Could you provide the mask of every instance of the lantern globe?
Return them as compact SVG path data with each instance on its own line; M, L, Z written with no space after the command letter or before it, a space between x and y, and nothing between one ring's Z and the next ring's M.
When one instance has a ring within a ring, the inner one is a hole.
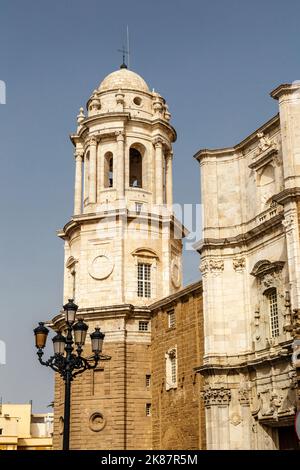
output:
M44 322L39 322L39 326L34 329L35 340L35 344L38 349L43 349L46 345L47 338L49 331L49 329L44 326Z

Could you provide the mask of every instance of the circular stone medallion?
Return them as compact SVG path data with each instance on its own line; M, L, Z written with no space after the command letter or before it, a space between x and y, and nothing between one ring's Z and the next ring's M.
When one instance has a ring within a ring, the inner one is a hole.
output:
M91 264L89 271L90 275L95 279L100 280L107 278L112 272L114 267L114 265L112 261L108 256L103 254L96 257L94 259Z
M101 431L105 426L106 422L106 421L102 413L98 412L94 412L90 417L89 422L89 426L92 431L97 432Z

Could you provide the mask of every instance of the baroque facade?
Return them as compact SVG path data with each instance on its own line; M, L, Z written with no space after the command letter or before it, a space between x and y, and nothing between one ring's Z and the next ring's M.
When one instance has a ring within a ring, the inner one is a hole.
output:
M203 364L198 369L204 380L203 396L205 404L207 449L279 449L298 448L294 428L297 383L292 362L293 340L291 333L294 319L300 306L300 255L299 232L300 160L300 82L278 86L270 95L279 102L279 114L266 123L236 146L229 148L199 151L195 156L200 163L203 211L203 238L197 248L201 256L201 268L203 283L204 336L205 340Z
M65 244L64 277L64 301L74 298L79 307L78 313L88 324L92 331L97 325L105 333L104 354L112 358L74 380L72 387L71 408L71 431L70 448L75 449L147 449L164 447L173 448L197 448L200 442L199 423L205 419L198 388L200 381L193 370L200 362L194 353L201 352L202 284L193 286L187 291L182 288L181 253L185 230L172 213L172 144L176 139L176 133L170 122L170 113L163 97L149 89L143 78L123 66L107 76L93 93L87 104L87 115L81 107L77 120L77 131L70 137L75 149L75 180L74 215L59 233ZM54 416L54 448L61 448L63 422L63 383L56 377ZM164 329L163 318L168 316L162 304L157 303L163 297L169 306L177 304L174 314L176 324ZM175 416L179 419L182 431L179 438L172 428L160 424ZM63 331L65 326L63 313L59 313L52 321L52 329ZM185 418L193 432L185 433L184 418L180 416L180 406L185 408ZM181 316L188 317L190 338L186 333L181 322ZM165 367L170 381L162 381ZM168 413L168 403L172 404L174 415ZM160 437L152 435L158 428ZM187 310L188 305L191 309L190 319Z

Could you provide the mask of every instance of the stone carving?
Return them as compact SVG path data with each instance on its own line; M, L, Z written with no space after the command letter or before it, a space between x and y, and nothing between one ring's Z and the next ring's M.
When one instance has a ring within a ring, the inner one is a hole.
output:
M233 258L233 268L236 272L240 272L244 270L246 265L246 260L243 256L242 258Z
M242 388L238 390L238 397L239 403L243 406L249 406L250 404L250 397L249 390L245 389L246 388Z
M254 276L255 277L262 279L263 278L268 274L282 271L285 262L281 261L271 262L268 260L264 259L257 262L253 268L250 274Z
M165 111L164 116L167 121L170 121L171 117L171 115L168 108L168 106L166 103L165 107Z
M84 109L82 106L79 111L79 114L77 116L77 121L78 125L82 125L81 124L84 120L85 118Z
M242 421L242 417L237 413L233 413L230 417L230 423L234 425L235 426L239 425Z
M210 271L214 273L216 273L220 272L224 270L224 261L220 259L211 259L209 263L210 267Z
M90 109L93 113L97 112L100 108L100 101L98 97L98 93L95 89L91 98L90 105Z
M290 215L286 215L282 221L283 226L284 226L288 236L291 236L294 229L294 227L295 219L293 214L288 214Z
M114 268L114 264L112 260L108 254L106 252L95 257L91 263L89 268L89 272L90 276L94 278L94 279L101 280L106 278L109 277L112 272Z
M209 387L203 393L204 403L206 407L214 406L218 406L220 407L229 405L229 404L231 397L231 392L229 389L225 389L224 387L217 388L213 388Z
M275 277L274 273L270 274L266 274L263 279L262 282L263 285L266 289L274 286L274 277Z
M256 393L256 390L254 390L254 394L252 397L251 408L251 412L253 416L257 416L260 411L262 407L262 399L260 393Z
M77 160L82 161L84 154L84 150L79 148L77 148L74 153L75 158L76 160L79 159Z
M96 412L92 414L89 419L89 427L92 431L97 432L101 431L105 426L106 425L106 421L102 413L98 412Z
M90 136L90 137L87 143L88 143L89 146L97 145L97 140L96 136Z
M271 139L267 136L265 136L263 132L258 132L257 135L259 142L258 147L260 151L264 151L271 147L272 143Z
M252 415L257 416L258 420L269 421L277 421L282 417L288 417L293 416L296 408L294 393L291 393L292 387L292 378L286 382L285 386L278 389L266 387L260 390L260 392L256 394L252 404Z
M124 140L125 136L124 131L122 130L118 130L116 131L115 132L116 140L119 141L120 141Z
M153 140L153 144L155 147L159 147L163 145L164 143L164 139L163 141L162 137L158 136Z
M209 265L207 261L202 261L199 268L200 268L200 270L202 274L203 275L207 274L209 271Z
M206 260L201 263L200 266L200 270L204 276L206 274L209 272L217 274L221 273L224 269L224 261L221 259L209 259L211 260Z

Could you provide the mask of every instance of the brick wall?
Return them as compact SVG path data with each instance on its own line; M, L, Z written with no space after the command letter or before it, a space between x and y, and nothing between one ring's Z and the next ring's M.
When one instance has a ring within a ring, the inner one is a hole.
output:
M117 343L106 343L104 353L111 356L111 360L101 362L95 371L87 371L75 378L72 384L70 449L151 449L151 417L146 416L146 403L151 403L151 392L146 386L145 376L150 373L150 354L149 345L144 342L128 342L124 340ZM62 445L60 418L63 414L64 388L61 378L56 377L55 397L54 448L59 449ZM102 414L103 418L97 414Z
M151 351L152 367L152 423L153 449L184 449L188 450L205 448L205 432L204 409L201 397L200 399L201 378L195 373L194 368L202 364L203 346L202 283L197 283L153 306ZM177 387L166 390L166 352L175 346L177 350ZM174 308L176 319L176 326L169 329L167 312Z

